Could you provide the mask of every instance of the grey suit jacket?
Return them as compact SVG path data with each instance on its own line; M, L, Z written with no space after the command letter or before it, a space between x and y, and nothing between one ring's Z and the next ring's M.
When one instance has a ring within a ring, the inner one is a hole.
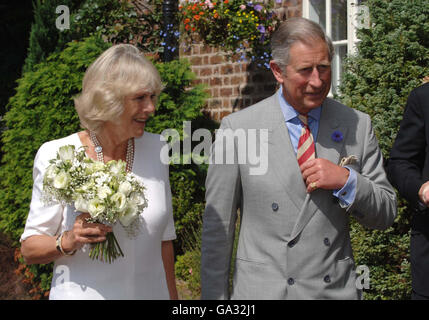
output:
M274 95L250 107L225 117L221 124L221 129L241 130L245 135L263 129L268 130L268 145L260 151L265 152L268 160L265 174L250 174L254 164L240 162L236 138L234 145L226 143L218 136L212 146L211 158L213 162L219 150L227 154L234 153L234 162L226 164L213 163L209 167L206 183L206 207L203 220L201 274L202 299L360 299L361 293L356 286L356 276L349 231L349 215L353 214L361 224L369 228L384 229L392 225L397 213L395 192L386 178L382 162L382 156L368 115L352 109L328 98L323 103L318 135L316 142L316 157L328 159L337 165L343 156L355 155L358 161L350 166L357 172L356 196L350 207L342 208L330 190L317 189L308 195L296 158L277 96ZM232 292L229 292L229 274L236 224L238 210L241 220L237 252L234 270ZM337 142L331 137L334 131L341 131L344 140ZM260 150L261 141L257 141L256 150Z

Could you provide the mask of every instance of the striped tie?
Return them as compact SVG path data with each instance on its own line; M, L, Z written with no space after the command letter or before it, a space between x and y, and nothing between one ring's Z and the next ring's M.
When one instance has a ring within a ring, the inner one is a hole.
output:
M309 128L308 123L308 115L300 115L298 116L302 123L302 129L298 144L297 157L298 163L300 167L304 162L308 160L315 159L315 148L314 144L313 137Z

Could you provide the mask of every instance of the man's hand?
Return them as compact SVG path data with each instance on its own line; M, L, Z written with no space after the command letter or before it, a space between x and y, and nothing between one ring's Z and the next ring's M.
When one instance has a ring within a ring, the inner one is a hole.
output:
M419 197L421 201L424 205L429 206L429 181L428 181L422 185L418 193Z
M320 158L315 159L307 161L300 166L300 168L302 175L307 187L308 194L318 188L330 190L341 189L346 183L348 179L349 175L349 170L343 167L341 167L333 163L328 160ZM428 202L429 200L429 193L428 195Z

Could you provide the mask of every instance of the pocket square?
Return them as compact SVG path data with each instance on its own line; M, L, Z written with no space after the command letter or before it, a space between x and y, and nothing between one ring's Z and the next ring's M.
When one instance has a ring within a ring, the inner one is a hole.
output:
M353 163L357 162L357 157L354 155L350 155L352 156L344 157L342 158L339 164L339 166L343 167L349 164L353 164Z

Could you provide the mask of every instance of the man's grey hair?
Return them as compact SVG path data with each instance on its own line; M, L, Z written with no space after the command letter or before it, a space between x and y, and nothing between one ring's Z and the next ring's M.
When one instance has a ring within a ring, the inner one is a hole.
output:
M295 17L289 19L282 23L274 33L271 40L272 58L277 65L282 68L287 67L289 60L289 52L292 45L296 42L301 42L308 45L312 45L314 41L321 40L325 42L327 46L330 61L332 61L334 53L334 48L331 39L326 35L321 27L316 23L307 19L299 17Z

